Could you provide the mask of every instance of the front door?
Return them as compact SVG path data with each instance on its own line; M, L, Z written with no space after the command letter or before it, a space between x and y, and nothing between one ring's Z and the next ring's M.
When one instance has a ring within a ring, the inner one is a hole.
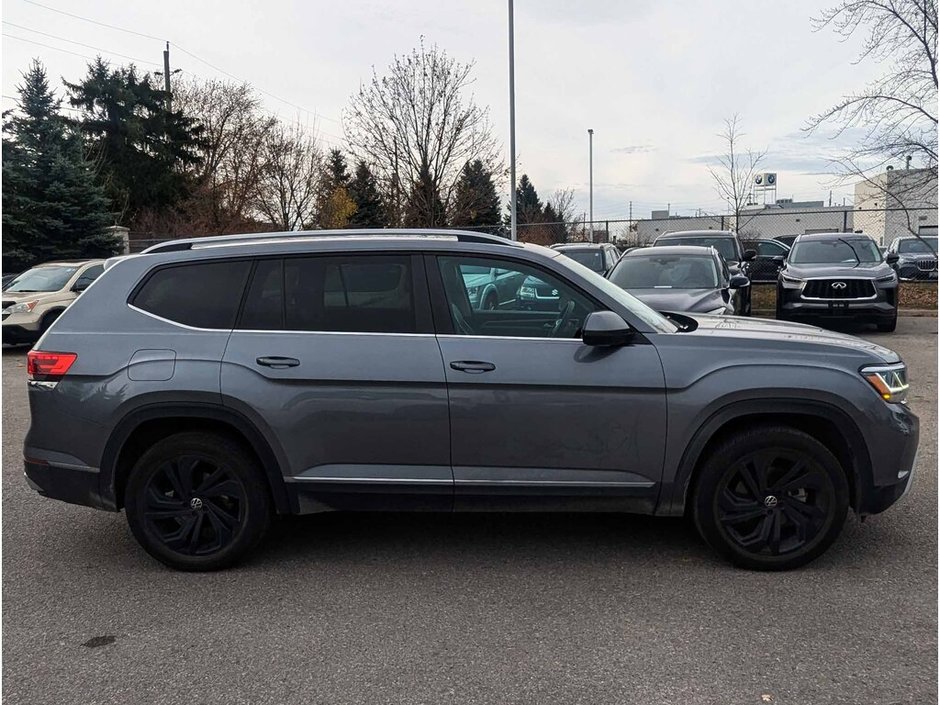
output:
M448 406L441 354L433 334L422 257L406 254L366 254L340 257L312 256L257 261L241 315L224 354L221 377L223 400L265 427L283 453L282 470L303 512L324 509L452 509L453 481L450 465Z
M443 356L450 403L451 445L456 509L526 508L552 510L594 509L652 511L661 477L666 429L666 407L663 369L656 350L638 334L635 344L614 348L593 348L581 343L580 330L586 314L603 307L588 295L552 273L526 263L500 258L443 255L428 258L439 343ZM550 309L534 310L525 306L523 297L516 296L517 306L488 311L472 307L462 272L480 267L496 267L516 273L523 286L557 292L557 302Z

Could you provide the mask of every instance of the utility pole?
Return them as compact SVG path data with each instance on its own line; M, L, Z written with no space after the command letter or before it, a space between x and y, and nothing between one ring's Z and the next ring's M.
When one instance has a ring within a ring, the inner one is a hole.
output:
M509 20L508 24L509 32L509 82L510 100L509 104L510 118L510 173L511 185L510 204L511 226L511 237L513 241L517 240L517 215L516 192L516 158L515 135L515 102L514 79L514 40L513 17L513 0L508 0L508 6Z
M830 208L832 205L832 190L830 190L829 195L829 200L828 204Z
M633 231L632 230L633 225L632 210L632 199L629 203L629 207L628 230L628 234Z
M401 223L399 185L398 156L397 147L397 134L393 138L394 163L393 170L393 193L395 226L399 227Z
M589 138L589 197L590 229L590 242L594 242L594 232L593 223L594 219L593 214L593 129L589 128L588 130Z
M170 81L169 45L168 40L166 43L166 48L163 53L164 67L164 78L166 97L166 108L168 113L172 112L171 86Z

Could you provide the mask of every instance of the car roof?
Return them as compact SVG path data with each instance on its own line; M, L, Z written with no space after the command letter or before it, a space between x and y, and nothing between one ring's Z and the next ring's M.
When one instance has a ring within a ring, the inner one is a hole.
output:
M701 237L705 236L712 237L720 237L733 238L737 236L732 231L714 230L689 230L687 231L673 231L659 235L656 239L667 239L683 237Z
M623 258L647 256L650 255L703 255L715 257L716 253L715 249L710 246L673 245L675 246L654 246L635 249L624 253Z
M562 243L551 246L552 248L561 251L568 249L594 249L611 246L610 243Z
M820 241L840 239L853 240L873 240L872 237L864 233L845 233L837 232L817 233L808 233L797 236L797 240L801 242L810 241Z
M37 265L33 268L59 266L75 266L93 263L103 262L105 260L97 259L84 259L82 260L65 260L46 262Z

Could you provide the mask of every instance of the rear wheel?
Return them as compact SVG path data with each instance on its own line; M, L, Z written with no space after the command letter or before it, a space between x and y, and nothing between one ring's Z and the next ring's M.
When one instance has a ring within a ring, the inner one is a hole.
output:
M483 305L483 309L489 311L496 310L498 306L498 301L497 297L495 293L490 293L486 298Z
M128 522L136 539L151 556L173 568L191 571L215 570L229 566L243 558L260 542L270 522L271 503L261 469L251 455L238 443L224 436L200 432L176 434L158 442L142 455L131 471L125 495L125 505Z
M708 458L702 467L693 498L693 519L702 537L723 556L738 566L760 570L784 570L799 567L817 558L836 540L844 524L848 508L848 485L843 469L830 451L810 435L789 427L765 426L739 434L722 443Z

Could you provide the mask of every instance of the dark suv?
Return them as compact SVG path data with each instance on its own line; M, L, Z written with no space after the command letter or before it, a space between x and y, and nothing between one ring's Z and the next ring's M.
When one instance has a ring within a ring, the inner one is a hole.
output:
M938 281L938 256L937 252L938 240L937 235L927 236L922 236L916 237L903 237L895 239L887 250L887 254L894 254L898 256L894 265L899 277L903 281Z
M714 247L727 263L731 276L742 274L750 279L750 263L758 256L754 249L745 249L737 235L730 231L694 230L692 231L680 231L665 233L657 237L653 242L653 246L695 246ZM737 311L738 315L750 315L752 295L750 284L741 288L739 295L741 305Z
M117 261L57 320L27 357L31 422L23 448L29 484L48 497L113 511L124 509L133 534L150 555L177 569L206 570L233 564L258 544L274 516L342 510L503 511L507 510L636 512L666 516L690 515L707 543L739 566L781 570L809 562L836 540L850 507L861 516L884 511L911 487L919 422L905 405L906 367L894 352L861 339L794 324L713 316L665 318L604 278L550 249L472 233L347 231L240 236L175 241ZM559 304L553 311L528 310L509 301L495 309L473 306L467 273L496 268L557 289Z
M897 260L897 254L884 255L872 238L860 233L822 233L802 235L797 238L778 276L776 307L776 317L780 320L806 320L837 319L876 323L879 330L887 332L896 330L898 278L892 266Z

